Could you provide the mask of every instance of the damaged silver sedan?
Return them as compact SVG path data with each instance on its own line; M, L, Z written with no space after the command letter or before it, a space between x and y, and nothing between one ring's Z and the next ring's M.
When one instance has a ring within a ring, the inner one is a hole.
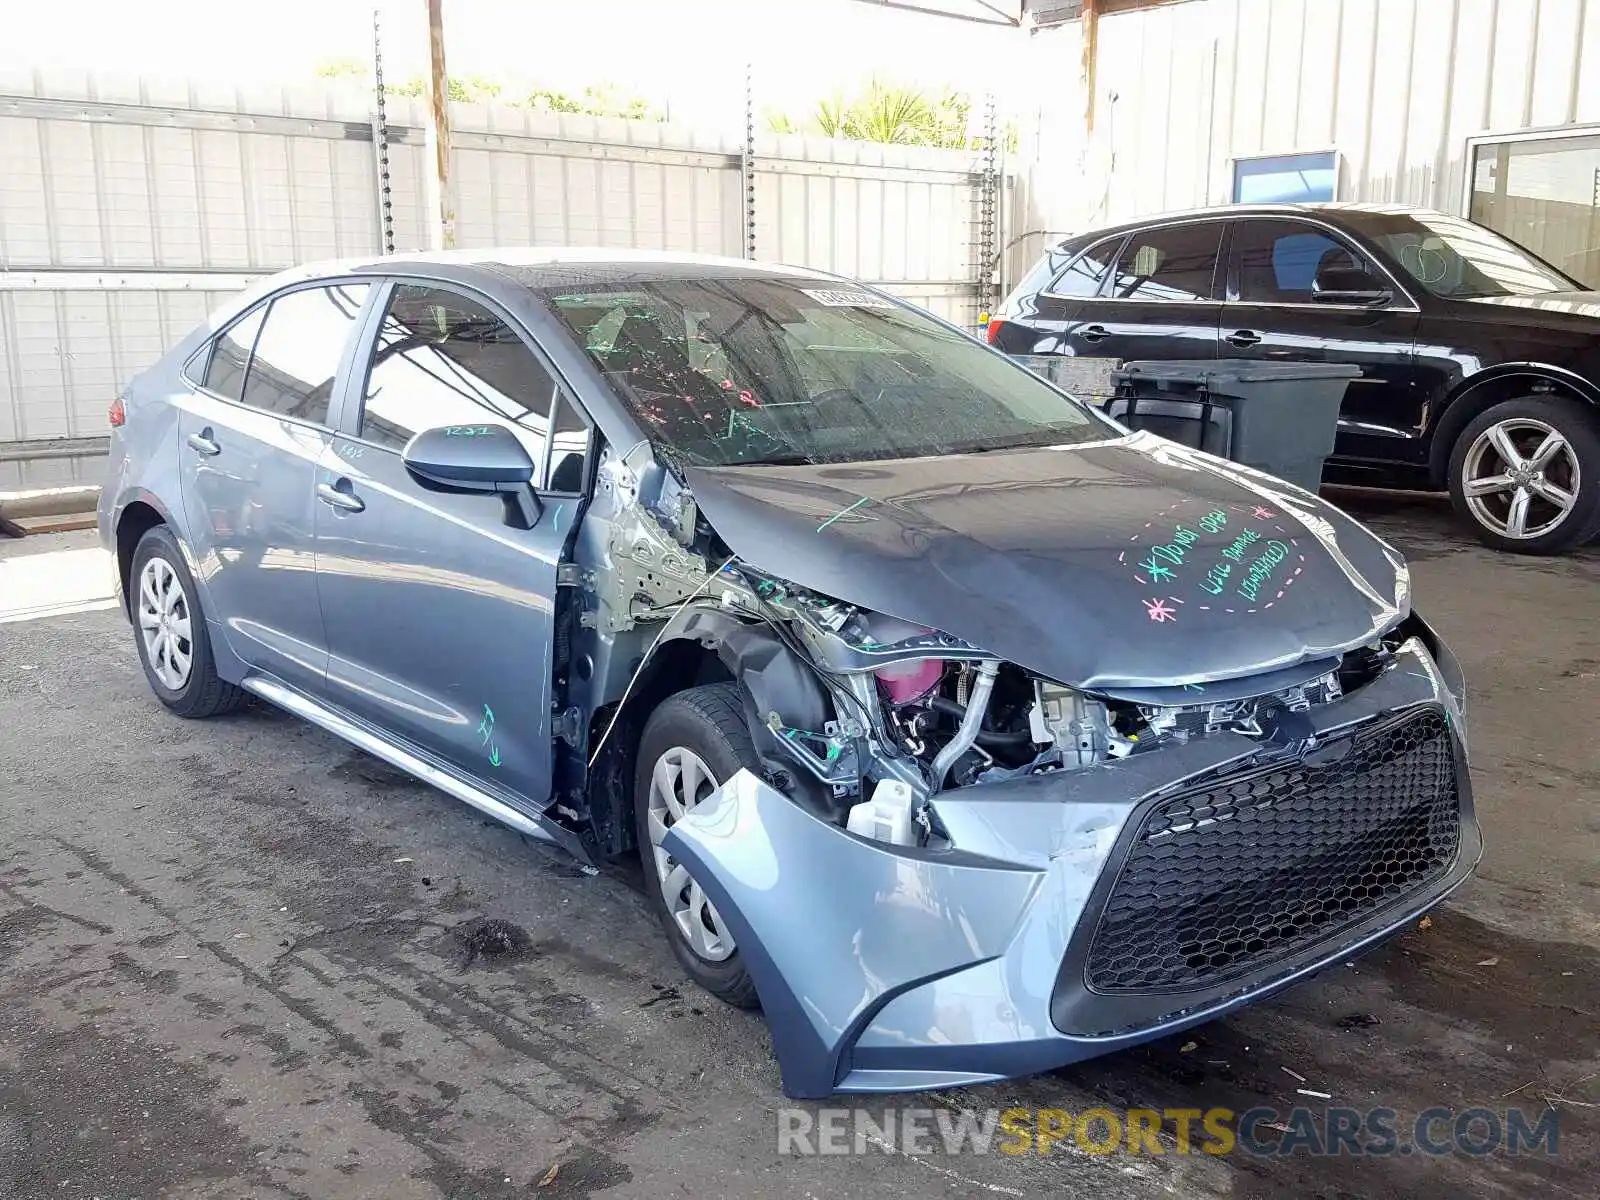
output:
M1408 573L1397 552L1319 498L1263 474L1120 427L937 318L846 279L745 262L559 251L489 251L324 265L273 278L193 334L113 405L112 469L100 510L151 689L180 716L217 714L252 694L285 707L505 822L593 862L639 855L648 892L684 970L723 1000L765 1010L787 1092L796 1096L944 1087L1045 1070L1179 1030L1261 997L1393 934L1464 881L1481 853L1466 764L1463 685L1454 659L1410 604Z

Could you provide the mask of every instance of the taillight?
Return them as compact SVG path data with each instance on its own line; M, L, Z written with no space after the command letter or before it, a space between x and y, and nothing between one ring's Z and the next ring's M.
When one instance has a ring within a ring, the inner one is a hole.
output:
M986 327L986 342L991 345L998 345L1000 334L1006 323L1003 319L991 318Z
M108 418L110 426L115 428L124 426L126 422L125 408L123 399L119 396L112 401L108 410Z

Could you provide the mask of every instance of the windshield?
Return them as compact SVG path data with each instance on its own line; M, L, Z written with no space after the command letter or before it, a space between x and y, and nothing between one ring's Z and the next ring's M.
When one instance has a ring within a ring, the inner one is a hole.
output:
M891 459L1098 440L1119 436L1123 431L996 352L920 313L836 281L740 276L709 277L544 289L540 293L658 445L684 464L717 466L759 463L829 463Z
M1354 218L1413 278L1435 296L1458 299L1539 294L1560 291L1581 290L1581 286L1523 248L1483 226L1443 214L1410 212L1402 214L1361 214Z

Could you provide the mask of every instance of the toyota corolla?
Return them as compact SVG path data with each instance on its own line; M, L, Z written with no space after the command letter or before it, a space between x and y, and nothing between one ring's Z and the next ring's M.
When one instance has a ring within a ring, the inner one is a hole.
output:
M688 975L727 1002L764 1009L787 1091L796 1096L950 1086L1048 1069L1179 1030L1255 1000L1395 933L1464 881L1480 854L1466 762L1463 684L1453 658L1412 606L1408 573L1397 551L1315 496L1267 476L1117 425L942 320L848 279L740 261L517 250L390 258L302 269L270 279L195 331L119 397L100 517L150 688L178 716L214 716L252 696L285 708L511 826L593 862L637 854L664 931Z

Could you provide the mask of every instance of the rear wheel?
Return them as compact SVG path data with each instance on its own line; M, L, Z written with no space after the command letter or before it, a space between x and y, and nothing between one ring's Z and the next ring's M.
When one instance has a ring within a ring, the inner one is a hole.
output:
M235 710L245 697L242 690L217 676L203 613L198 602L197 589L174 536L166 526L157 525L146 532L135 549L129 579L130 604L139 656L150 686L162 703L180 716L197 719Z
M1571 549L1600 531L1600 419L1592 407L1562 396L1528 396L1499 403L1476 418L1461 434L1451 456L1449 478L1452 501L1458 513L1470 522L1481 541L1494 548L1524 554L1559 554Z
M672 824L702 803L741 768L760 771L760 762L747 729L737 684L718 684L687 690L669 697L651 714L641 738L636 769L635 816L646 887L656 905L673 950L686 972L708 991L737 1007L757 1007L756 990L733 938L720 914L686 867L662 848L661 841Z

